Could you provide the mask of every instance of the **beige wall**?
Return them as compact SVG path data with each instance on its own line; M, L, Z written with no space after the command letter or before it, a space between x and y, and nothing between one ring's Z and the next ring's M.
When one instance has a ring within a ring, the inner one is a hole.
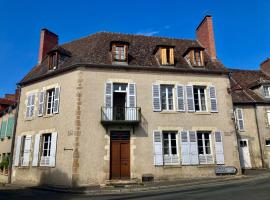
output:
M49 184L64 185L71 185L71 178L73 155L73 151L69 150L64 151L64 148L73 149L74 141L75 114L76 88L76 84L78 77L78 71L72 72L30 85L22 88L21 93L20 106L17 125L16 136L29 134L32 135L32 147L30 159L30 167L14 167L12 177L13 182L26 182L30 184L37 184L45 182ZM47 88L59 85L61 89L60 98L59 114L48 116L38 117L37 112L38 98L35 98L35 112L32 120L25 120L26 104L26 95L30 92L38 92L45 87ZM58 133L56 160L56 167L52 168L48 167L31 167L34 141L34 135L38 133L50 132L55 131Z
M87 123L82 123L80 141L80 183L85 184L100 183L109 178L110 154L110 143L109 130L122 130L133 129L122 126L112 127L107 131L100 123L100 110L104 103L104 87L106 81L123 82L135 82L137 89L137 106L141 107L143 117L145 120L139 126L135 127L135 133L131 135L131 178L141 178L142 174L149 173L154 174L156 179L167 177L182 177L214 175L214 166L177 166L155 167L153 164L153 141L152 134L153 130L173 130L177 131L184 130L221 130L223 133L225 157L225 164L231 166L235 166L239 168L239 159L234 124L231 118L232 101L230 95L226 92L229 85L228 77L216 76L210 76L179 74L174 74L142 72L134 72L130 73L113 70L112 71L92 70L85 69L83 72L82 121ZM204 113L200 114L196 113L162 112L152 112L152 83L159 83L174 84L178 83L185 84L190 84L215 85L217 90L219 113Z
M267 111L270 111L270 106L268 105L257 105L256 110L257 108L257 119L259 128L261 145L263 154L264 162L264 167L266 167L270 168L270 147L265 145L267 144L265 142L266 139L270 139L270 128L267 116Z
M249 148L251 163L252 168L258 168L262 167L261 154L260 149L260 145L259 141L257 128L256 121L256 115L254 107L255 106L245 105L239 106L239 105L234 108L241 108L243 113L244 125L244 131L238 131L238 138L244 139L248 139Z
M125 71L88 69L80 68L80 71L76 71L33 84L22 88L22 92L18 122L17 135L28 134L34 134L42 130L52 129L58 132L56 168L46 168L34 167L22 168L14 167L13 178L14 182L26 181L34 183L39 183L46 176L46 182L50 184L66 185L71 184L71 177L74 176L78 185L89 185L102 183L109 178L110 160L110 141L109 130L129 130L133 131L133 127L120 126L110 127L107 129L101 125L100 121L101 117L101 108L104 104L104 90L105 82L109 80L116 82L135 82L137 89L137 104L142 110L143 122L134 128L134 132L131 136L131 178L141 178L141 174L150 173L154 174L156 179L188 177L193 176L214 176L214 171L215 165L156 167L153 164L153 141L152 134L153 130L171 130L175 131L186 130L204 130L208 131L221 130L223 135L223 141L225 156L225 164L229 166L234 166L239 169L239 158L234 125L231 116L232 105L231 96L226 92L229 87L229 81L227 77L219 75L211 75L180 74L137 71L129 72ZM188 84L215 85L217 90L218 107L219 113L199 113L160 112L152 112L152 83ZM46 86L57 84L61 85L60 105L60 113L52 117L37 117L37 112L31 121L26 121L24 117L25 113L26 94L31 91L35 90L36 92ZM78 149L74 154L72 151L64 151L64 147ZM78 131L78 135L69 134ZM211 151L214 152L214 146ZM73 161L77 159L78 163Z

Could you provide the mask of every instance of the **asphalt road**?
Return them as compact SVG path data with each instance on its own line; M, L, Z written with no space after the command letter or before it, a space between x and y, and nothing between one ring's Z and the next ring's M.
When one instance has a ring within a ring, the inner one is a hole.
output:
M244 180L221 183L207 184L177 188L172 188L164 190L141 192L130 194L115 195L97 196L76 195L65 193L60 193L29 189L6 189L0 188L0 199L11 200L15 199L24 200L28 199L43 200L47 199L54 200L81 200L88 199L99 200L97 199L103 200L138 199L153 200L151 199L169 200L178 199L176 200L187 199L197 199L204 200L202 199L213 200L237 200L247 200L251 199L268 200L270 199L270 177L257 180L249 181L251 180Z

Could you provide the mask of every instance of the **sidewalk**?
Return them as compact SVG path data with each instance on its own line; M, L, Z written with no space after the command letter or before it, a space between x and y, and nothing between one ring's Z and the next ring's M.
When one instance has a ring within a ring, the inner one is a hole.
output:
M106 186L103 187L99 186L94 186L74 188L64 188L49 186L34 186L32 187L28 186L10 185L6 185L7 188L18 187L22 188L22 187L48 191L60 192L64 193L83 194L94 196L103 195L107 195L125 193L131 193L138 192L151 191L172 188L178 187L181 188L197 186L209 184L218 184L235 182L244 181L250 181L268 177L270 178L270 170L248 170L245 175L231 176L220 176L214 177L182 179L174 180L168 180L153 182L139 183L135 185L133 184L129 185L129 184L124 185Z

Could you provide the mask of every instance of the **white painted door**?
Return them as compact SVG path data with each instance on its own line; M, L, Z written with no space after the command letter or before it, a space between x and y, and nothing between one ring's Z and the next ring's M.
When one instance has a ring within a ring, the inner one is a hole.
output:
M240 139L239 142L239 147L240 159L241 167L245 169L251 168L252 167L251 164L249 148L248 141L247 139Z

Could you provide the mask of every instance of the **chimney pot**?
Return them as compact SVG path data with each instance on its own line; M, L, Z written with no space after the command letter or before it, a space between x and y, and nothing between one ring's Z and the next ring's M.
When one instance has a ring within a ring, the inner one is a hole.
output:
M58 45L58 35L57 35L54 33L45 28L41 30L40 37L40 43L39 52L38 63L40 64L43 60L48 52L52 49L57 45Z
M208 15L206 15L197 28L196 31L197 40L205 47L207 51L211 58L212 59L216 59L216 54L215 43L213 27L212 16Z

